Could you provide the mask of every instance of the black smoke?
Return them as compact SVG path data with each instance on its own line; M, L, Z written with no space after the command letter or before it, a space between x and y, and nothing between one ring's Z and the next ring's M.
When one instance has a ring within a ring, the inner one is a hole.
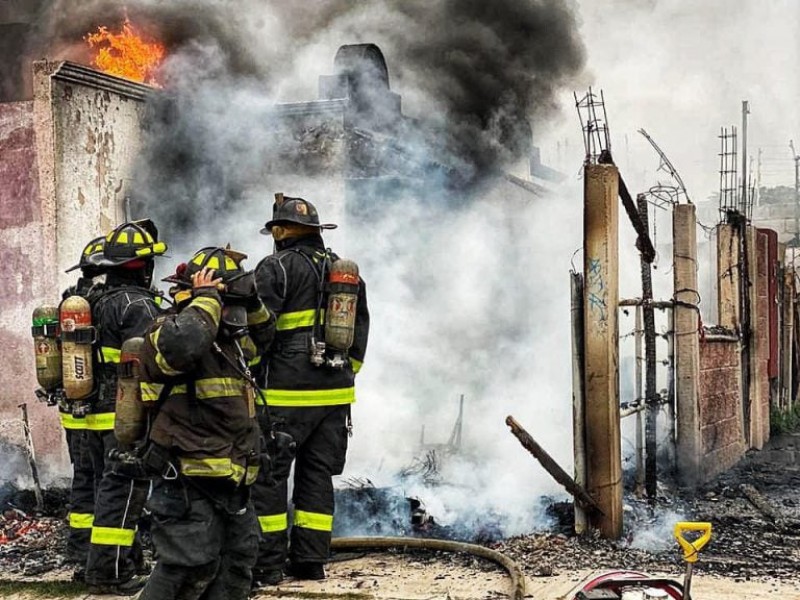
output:
M555 105L555 95L583 69L585 51L577 30L576 8L570 0L388 0L356 3L344 0L322 0L315 2L259 2L252 0L130 0L124 3L110 0L33 0L26 2L25 19L31 23L23 54L33 57L64 55L85 61L89 60L81 37L101 25L116 26L128 17L147 34L161 40L174 52L191 45L217 47L228 75L236 77L260 77L268 82L286 75L282 70L296 50L332 32L340 34L340 44L372 40L380 45L401 85L413 85L424 106L414 107L425 120L439 126L445 147L473 167L478 175L526 155L530 146L529 119L546 119ZM304 73L313 80L319 73ZM276 30L283 33L274 40Z

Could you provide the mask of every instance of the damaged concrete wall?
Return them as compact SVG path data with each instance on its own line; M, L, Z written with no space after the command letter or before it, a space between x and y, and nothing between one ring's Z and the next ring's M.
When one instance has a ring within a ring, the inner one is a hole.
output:
M34 65L34 102L0 104L0 247L9 280L0 290L0 360L5 367L0 373L0 417L7 419L19 418L18 403L28 402L37 452L47 457L44 463L55 471L66 462L56 409L36 402L33 392L37 387L30 327L31 313L37 304L58 302L62 290L73 283L76 275L63 272L76 262L85 243L124 219L123 202L130 179L130 168L138 151L144 96L150 88L110 77L70 63L39 62ZM17 440L13 422L1 435Z
M702 480L708 480L736 464L743 455L746 449L744 439L741 394L741 362L740 343L735 340L711 339L700 344L700 369L698 398L700 418L700 428L702 443L702 454L699 462L702 466Z
M62 273L75 262L87 240L109 230L125 219L124 200L129 194L132 166L140 147L145 95L150 91L146 86L111 77L81 66L68 63L40 63L34 64L35 106L43 126L49 119L51 131L36 130L41 140L39 164L43 196L54 198L57 206L57 248L58 288L63 289L73 282L75 276Z
M44 424L53 417L51 410L37 402L34 393L36 386L33 345L30 333L31 315L40 298L49 297L49 291L55 284L53 264L55 252L48 233L48 222L55 216L51 206L43 206L39 199L38 169L35 139L33 102L0 103L0 226L0 248L6 280L0 288L0 361L4 367L0 371L0 415L5 425L0 435L17 443L22 441L19 404L28 403L31 421L40 446L60 448L59 437L53 437L58 432ZM0 464L0 480L4 474Z

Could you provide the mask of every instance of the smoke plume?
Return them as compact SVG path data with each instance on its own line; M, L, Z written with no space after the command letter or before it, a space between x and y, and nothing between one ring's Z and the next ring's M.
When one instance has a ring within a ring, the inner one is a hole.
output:
M406 93L414 116L437 128L438 146L467 173L461 175L471 181L528 155L531 140L529 120L547 119L556 105L555 96L581 72L585 51L577 32L574 8L570 0L504 0L488 3L477 0L382 0L365 3L329 0L307 4L280 2L268 6L254 0L240 2L131 0L123 5L109 0L44 0L36 14L27 54L38 57L45 53L87 60L81 37L101 25L114 26L129 16L143 32L164 42L173 54L186 52L198 59L197 49L213 50L226 76L239 80L258 77L271 97L288 100L280 93L298 91L298 71L306 71L302 91L307 92L322 64L329 63L335 47L343 43L375 42L383 49L401 90ZM206 69L205 62L193 63L194 68ZM315 69L308 72L309 62L315 63ZM188 66L178 60L180 70Z
M569 305L567 267L579 240L578 227L566 227L555 241L551 233L563 223L578 223L577 204L551 199L538 201L502 174L528 157L532 128L552 115L558 93L583 71L584 54L571 1L384 0L366 3L335 1L263 4L254 0L235 2L130 0L126 15L170 50L160 76L165 88L148 101L144 141L134 179L135 217L152 216L170 245L173 264L203 245L231 243L252 256L250 264L271 251L271 242L256 233L269 216L274 191L306 197L317 205L323 219L343 224L324 239L341 255L357 259L367 284L373 323L367 360L359 379L347 476L367 476L378 484L410 486L397 480L398 471L413 458L423 425L429 442L448 437L460 394L465 394L464 456L442 471L450 486L437 489L412 487L446 524L475 523L482 513L502 516L504 534L525 532L540 524L537 497L557 490L508 432L503 419L511 412L567 468L570 462ZM388 133L355 136L357 144L372 144L364 154L396 170L390 178L363 179L326 163L328 147L344 143L335 129L308 128L292 140L274 112L275 102L316 100L317 75L333 75L333 58L339 45L370 42L380 45L387 60L392 91L402 95L405 119ZM44 4L35 28L69 57L80 45L80 36L99 25L112 26L126 17L115 1L55 0ZM314 147L310 157L286 151Z

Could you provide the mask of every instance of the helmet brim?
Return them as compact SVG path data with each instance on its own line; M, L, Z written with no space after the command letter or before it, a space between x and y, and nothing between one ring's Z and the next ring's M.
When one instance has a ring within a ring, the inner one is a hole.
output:
M174 274L168 276L161 279L161 281L187 287L191 287L192 285L191 281L189 281Z
M297 220L285 219L274 220L268 221L260 231L261 235L271 235L271 229L276 225L287 223L297 224L320 229L321 230L329 230L336 229L339 225L330 223L326 223L318 225L312 225L308 223Z
M78 263L65 270L65 273L69 273L78 269L82 267L81 266L80 263Z

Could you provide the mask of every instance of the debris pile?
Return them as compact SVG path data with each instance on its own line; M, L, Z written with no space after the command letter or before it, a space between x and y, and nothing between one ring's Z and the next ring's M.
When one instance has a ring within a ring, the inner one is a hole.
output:
M33 576L61 567L65 563L67 526L64 518L68 496L68 490L57 488L46 490L44 494L44 515L34 513L36 502L34 493L30 490L21 490L12 484L7 482L0 485L0 571L7 575Z
M626 498L625 514L626 530L623 539L615 542L592 535L577 537L568 534L572 529L572 507L570 503L552 504L550 513L558 522L555 532L511 538L493 547L509 555L520 564L529 576L542 577L584 569L627 569L653 573L682 573L684 566L679 549L672 536L672 525L679 520L707 521L713 524L712 540L702 553L696 568L698 572L721 575L741 581L761 579L795 579L800 571L800 504L796 492L800 483L800 444L794 445L800 436L789 436L771 441L769 449L750 455L735 468L722 475L693 496L682 495L679 491L662 489L654 506L633 497Z

